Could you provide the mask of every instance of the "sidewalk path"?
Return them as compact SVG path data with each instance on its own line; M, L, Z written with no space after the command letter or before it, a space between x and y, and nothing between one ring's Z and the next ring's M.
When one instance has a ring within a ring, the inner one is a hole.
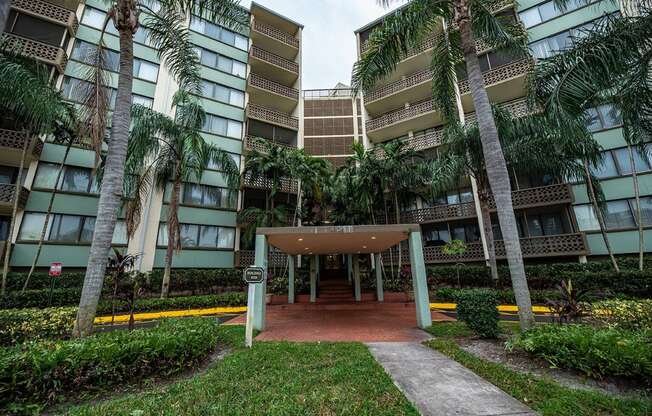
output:
M416 342L377 342L367 344L372 354L391 376L398 387L417 408L422 415L443 416L533 416L537 414L520 402L458 363L442 354Z

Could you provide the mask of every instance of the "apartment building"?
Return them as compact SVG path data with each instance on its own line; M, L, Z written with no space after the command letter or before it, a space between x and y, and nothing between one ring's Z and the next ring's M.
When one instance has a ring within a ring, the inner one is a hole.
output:
M231 153L242 170L247 152L266 150L264 140L305 151L340 167L351 153L350 146L355 140L369 147L398 138L427 156L435 154L442 141L442 119L430 96L429 53L441 33L437 31L403 59L393 74L368 93L355 96L345 84L322 90L302 90L302 25L254 2L250 8L250 28L238 33L194 16L187 17L192 40L200 57L203 83L202 103L208 115L202 134L205 140ZM66 268L85 268L97 209L98 189L92 174L94 154L90 149L75 146L66 160L63 179L55 185L56 170L63 157L65 147L34 137L26 137L8 125L1 125L0 136L0 242L7 239L14 194L23 186L16 220L11 266L17 269L31 266L52 188L57 188L53 213L38 267L47 267L52 261L61 261ZM3 38L50 67L52 81L72 103L79 103L90 52L98 42L108 5L100 0L12 0L12 11ZM210 167L197 183L183 183L180 216L183 250L174 257L174 268L221 268L252 264L251 242L243 238L242 231L251 219L238 217L238 212L253 205L263 209L270 184L260 179L245 178L238 192L229 191L222 173ZM514 172L512 184L524 255L529 261L566 259L572 261L606 253L583 184L566 184L553 177L525 177ZM459 188L431 200L417 199L402 212L402 222L421 224L427 263L458 261L443 254L440 245L455 238L467 242L466 261L483 261L486 255L474 184L469 179ZM605 149L605 164L597 171L608 199L606 218L612 245L617 253L637 252L636 222L633 213L633 187L617 113L605 106L593 110L589 126ZM587 5L579 2L562 13L549 1L525 0L515 9L495 10L520 20L527 28L534 58L548 56L606 13L619 13L618 4L600 0ZM145 203L143 221L132 239L127 239L124 221L118 221L113 245L143 255L137 267L144 271L164 266L168 192L153 190ZM148 41L147 30L140 29L135 36L133 101L171 115L171 98L178 87ZM486 49L479 54L490 98L516 115L524 113L525 78L533 63L529 60L511 60ZM652 226L652 161L640 154L636 163L641 189L645 226ZM110 88L114 96L117 85L118 39L111 25L104 39L109 52ZM459 74L460 104L468 120L474 120L472 101L463 70ZM277 202L294 206L297 200L297 182L284 182ZM383 21L379 19L354 32L359 56L372 30ZM28 167L21 179L16 174L24 141L29 140ZM494 227L498 257L505 256L498 227ZM646 250L652 250L652 233L646 229ZM148 0L149 8L157 10L157 0ZM284 258L271 254L281 264Z

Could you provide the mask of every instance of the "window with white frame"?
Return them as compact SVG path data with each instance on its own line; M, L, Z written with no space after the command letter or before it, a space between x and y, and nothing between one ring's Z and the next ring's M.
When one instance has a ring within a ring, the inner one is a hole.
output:
M523 25L527 28L529 28L552 19L561 15L578 9L590 3L595 0L570 0L565 6L565 8L558 7L554 1L548 1L525 10L518 13Z
M63 214L52 214L46 230L45 241L73 244L86 244L91 243L95 224L95 217ZM19 233L18 239L22 241L35 241L39 240L46 216L46 213L28 212L24 215ZM116 226L113 237L112 244L119 245L124 245L128 244L125 221L118 220Z
M206 114L203 130L210 133L224 136L239 139L242 137L242 123L237 121L228 119L211 114Z
M189 183L183 184L182 203L192 205L215 208L235 209L237 202L237 191L222 187Z
M180 230L181 244L182 248L230 249L233 249L235 240L235 229L230 227L224 227L208 225L188 224L180 224ZM166 246L168 243L167 223L160 223L157 241L157 246Z
M191 16L190 29L214 39L235 47L242 50L248 50L249 44L248 38L242 35L195 16Z
M244 108L244 92L219 84L206 80L202 80L202 95L207 98L208 98L242 108Z
M231 74L242 78L246 78L246 64L242 62L197 46L195 49L200 59L201 64L207 67Z
M154 63L137 58L134 58L133 65L133 76L150 82L156 82L158 77L159 65Z

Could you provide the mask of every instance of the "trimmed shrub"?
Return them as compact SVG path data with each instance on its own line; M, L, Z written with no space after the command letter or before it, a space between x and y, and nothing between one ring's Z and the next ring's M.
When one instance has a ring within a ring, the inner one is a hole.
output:
M81 294L81 288L66 288L62 289L56 289L52 291L51 303L49 303L50 299L50 293L49 289L28 290L23 293L18 290L12 292L8 292L4 297L0 298L0 308L4 309L17 308L23 308L46 307L74 306L78 305Z
M493 290L479 289L462 291L456 296L455 300L457 304L457 318L462 321L472 330L478 335L483 338L496 338L500 332L498 325L499 315L497 308L498 304L498 298Z
M554 366L579 370L589 376L600 378L607 376L618 376L633 377L652 380L652 331L628 331L612 328L599 329L591 326L578 324L564 325L545 324L536 326L509 343L510 348L516 346L522 348L526 351L543 358Z
M178 310L215 307L224 306L245 306L247 302L246 294L242 292L233 292L217 295L190 296L183 297L140 299L136 300L135 305L134 312L152 312L170 310ZM101 301L96 314L111 315L111 301ZM128 312L128 306L126 302L122 301L116 301L116 312L121 313Z
M0 408L15 408L20 405L35 404L43 405L72 394L98 390L131 381L138 381L155 374L170 375L190 366L206 356L215 349L219 335L219 325L215 319L193 318L163 321L155 328L130 331L117 331L96 335L79 340L30 342L17 347L0 350L0 402Z
M76 315L76 308L70 308L20 309L0 310L0 345L5 346L11 345L29 340L55 339L68 337L72 330Z
M614 300L606 300L594 303L591 306L592 312L591 319L598 324L613 328L628 330L652 330L652 300Z
M461 293L471 289L462 289L445 287L436 289L432 294L434 300L446 302L454 302L457 296ZM558 291L546 290L534 290L530 291L532 302L536 304L545 304L548 299L557 299L561 296ZM511 290L496 290L495 292L498 299L499 303L513 305L516 303L513 291Z

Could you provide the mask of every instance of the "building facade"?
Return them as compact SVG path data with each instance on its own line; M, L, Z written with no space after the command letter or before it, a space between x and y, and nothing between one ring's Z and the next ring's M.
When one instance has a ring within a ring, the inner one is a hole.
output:
M247 152L266 148L261 139L292 148L305 148L306 152L341 166L351 153L351 144L358 141L367 147L398 138L427 156L435 156L442 139L442 119L430 96L429 53L440 34L436 32L401 61L395 72L372 91L356 97L344 84L328 90L302 90L302 25L254 2L250 9L250 29L238 33L191 15L187 21L201 64L203 87L201 101L208 115L203 131L204 139L231 153L242 170ZM63 158L64 146L23 135L7 126L0 126L0 239L6 243L16 189L23 187L15 223L11 266L17 269L31 266L52 188L57 188L52 214L38 268L59 260L68 268L84 268L87 258L98 204L98 188L93 177L94 151L75 146L67 157L62 181L55 184L56 172ZM3 39L50 67L52 81L72 103L79 103L91 52L97 43L108 6L100 0L14 0ZM229 191L222 173L209 167L198 183L183 183L180 216L183 250L174 256L174 268L222 268L252 264L253 248L241 234L249 219L238 217L238 211L253 206L263 208L270 183L245 177L238 192ZM563 184L550 177L524 177L514 174L512 182L524 253L526 259L583 259L589 255L605 255L605 249L583 184ZM424 235L426 261L432 263L455 261L442 253L441 244L454 238L467 242L466 261L483 261L486 257L474 183L468 179L461 187L431 200L417 199L402 212L402 222L420 224ZM635 253L638 249L631 174L618 117L607 105L591 111L590 128L605 151L605 164L595 172L601 179L607 200L606 220L612 245L617 254ZM562 12L555 8L552 1L528 0L520 2L518 10L495 10L520 20L527 29L534 58L549 56L606 13L620 13L618 4L604 0L585 5L582 1ZM143 271L164 267L168 192L152 190L147 198L140 227L131 239L127 239L124 221L118 221L113 243L134 253L143 253L137 268ZM178 87L141 28L135 35L133 101L170 115L172 96ZM480 55L490 99L518 115L524 112L525 77L533 64L528 60L511 60L485 49ZM652 247L652 161L640 154L637 161L648 252ZM114 97L117 85L118 39L111 25L104 38L109 54L110 86ZM468 121L474 118L469 86L461 72L459 83L459 101ZM371 31L382 22L381 18L355 32L358 54L362 54ZM284 182L279 202L296 204L297 183L289 180ZM21 179L16 176L24 141L29 140L28 167ZM497 226L497 256L505 256ZM156 10L157 0L148 0L149 8Z

